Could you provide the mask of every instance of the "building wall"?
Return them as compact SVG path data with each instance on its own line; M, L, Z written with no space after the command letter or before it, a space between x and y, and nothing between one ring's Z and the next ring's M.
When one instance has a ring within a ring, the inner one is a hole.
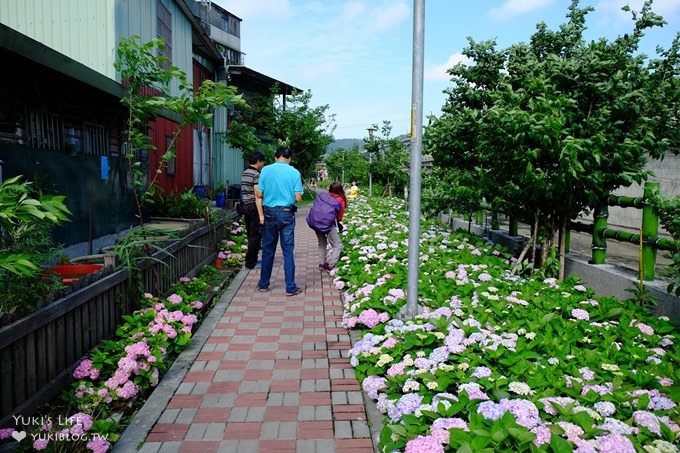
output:
M22 33L114 80L119 80L113 66L116 57L115 53L117 44L122 37L139 36L143 43L157 36L157 0L61 0L57 1L35 0L1 0L0 5L0 22ZM191 82L192 72L192 35L190 22L172 0L163 0L172 15L172 40L173 64L183 70Z
M95 70L114 79L113 54L116 42L113 25L114 16L114 0L70 0L66 1L24 0L1 0L0 5L0 22Z
M213 136L213 157L213 175L215 183L222 183L228 186L234 184L240 184L241 174L245 167L245 160L241 150L230 146L226 141L227 126L228 122L227 117L227 109L216 109Z
M183 130L175 145L175 175L169 174L168 169L164 168L158 176L156 182L161 187L168 193L181 193L193 187L193 127L190 125ZM160 157L167 151L168 138L172 136L178 126L176 122L160 117L149 123L149 135L151 139L151 144L155 146L156 150L149 155L149 178L154 178Z

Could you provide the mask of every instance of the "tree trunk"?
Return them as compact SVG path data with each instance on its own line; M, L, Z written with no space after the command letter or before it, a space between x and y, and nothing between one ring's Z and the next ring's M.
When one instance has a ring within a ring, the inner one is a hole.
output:
M533 247L532 250L532 269L531 273L532 275L536 265L536 243L538 231L538 222L540 211L535 212L535 219L532 232L531 239L531 243Z
M559 279L564 281L565 273L566 244L567 227L568 220L566 215L563 215L562 221L560 225L559 236Z

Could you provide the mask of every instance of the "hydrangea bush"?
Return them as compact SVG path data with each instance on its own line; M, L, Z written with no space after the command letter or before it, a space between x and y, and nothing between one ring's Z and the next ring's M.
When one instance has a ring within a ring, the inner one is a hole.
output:
M18 448L26 450L65 451L71 452L88 451L99 453L108 451L125 427L120 416L130 414L159 383L159 379L189 342L206 308L206 296L217 291L211 284L223 282L224 276L209 266L203 268L198 278L182 277L171 289L168 297L161 297L145 292L138 311L124 317L124 322L116 329L116 340L105 340L77 365L72 374L75 379L71 387L61 396L65 403L63 409L72 409L73 415L48 415L32 417L22 417L16 427L0 429L0 441L11 438L24 430L28 431L27 438L19 443ZM242 229L239 223L233 223L231 231L232 238L221 245L220 249L235 255L243 244ZM234 259L230 266L240 266L241 261Z
M377 401L377 406L386 416L379 447L384 452L504 451L607 452L678 452L680 357L678 337L668 319L654 317L635 304L608 297L599 297L572 278L566 281L510 275L513 259L500 247L463 232L451 232L431 222L422 221L419 298L423 311L413 320L401 321L398 314L406 302L408 218L400 202L379 201L350 205L346 219L348 227L343 234L346 254L333 274L335 287L343 291L345 326L364 330L360 340L353 345L349 356L367 396Z

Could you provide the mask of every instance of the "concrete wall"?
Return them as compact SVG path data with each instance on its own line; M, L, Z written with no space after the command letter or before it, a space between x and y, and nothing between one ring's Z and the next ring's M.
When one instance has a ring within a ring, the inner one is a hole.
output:
M668 156L662 161L654 159L648 162L647 168L653 172L654 176L650 177L650 181L660 183L660 195L670 198L680 197L680 156ZM632 208L610 207L608 223L612 226L635 229L640 229L642 212L640 209ZM633 184L632 186L616 190L613 194L639 197L643 195L643 188L637 184Z

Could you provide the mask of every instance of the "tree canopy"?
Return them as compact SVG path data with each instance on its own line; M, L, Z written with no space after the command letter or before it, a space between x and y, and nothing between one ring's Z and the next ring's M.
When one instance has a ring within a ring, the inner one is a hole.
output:
M603 204L611 190L645 180L649 176L645 168L647 156L661 157L668 152L679 152L680 92L679 33L666 51L659 47L657 57L648 57L638 52L638 45L646 29L663 25L663 18L652 11L648 0L639 12L632 12L633 31L610 41L603 38L586 43L583 36L590 7L580 8L578 0L572 0L564 24L552 31L543 23L539 24L529 43L520 43L497 51L494 40L477 42L471 38L463 53L473 62L469 65L459 64L449 70L453 82L440 118L434 118L425 135L426 150L433 155L436 165L468 174L463 180L473 183L488 202L530 224L536 224L543 238L552 238L555 231L583 212Z
M324 105L315 107L311 105L312 91L300 92L288 97L285 103L275 94L279 88L273 87L270 97L252 96L247 97L248 105L236 109L227 138L229 144L247 152L258 148L269 155L276 146L286 146L292 149L294 156L293 164L299 169L304 177L309 176L329 145L333 140L334 116L328 113L329 105Z

